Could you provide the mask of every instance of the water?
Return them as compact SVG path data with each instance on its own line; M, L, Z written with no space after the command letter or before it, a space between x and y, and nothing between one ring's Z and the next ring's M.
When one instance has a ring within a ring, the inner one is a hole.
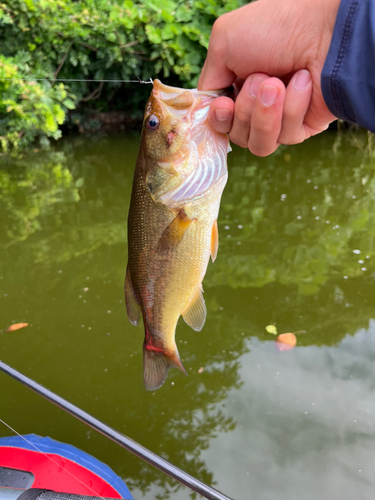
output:
M126 221L138 143L137 135L68 138L50 152L30 151L21 158L0 157L0 359L18 369L196 477L236 499L371 499L374 491L375 343L375 157L365 135L325 133L298 146L282 149L270 158L259 159L237 148L229 155L229 181L224 193L219 220L220 246L217 260L209 266L204 285L208 316L203 332L194 332L180 320L177 331L177 344L189 376L172 369L164 386L156 392L145 392L142 379L142 326L135 328L127 321L123 297L123 283L127 258ZM167 498L182 500L191 498L191 492L7 377L0 373L0 417L22 433L32 432L72 444L103 460L125 479L136 499ZM300 331L297 347L288 352L278 352L273 337L264 328L275 323L279 333ZM4 332L11 323L28 322L29 327L12 333ZM0 436L10 435L8 429L0 427Z

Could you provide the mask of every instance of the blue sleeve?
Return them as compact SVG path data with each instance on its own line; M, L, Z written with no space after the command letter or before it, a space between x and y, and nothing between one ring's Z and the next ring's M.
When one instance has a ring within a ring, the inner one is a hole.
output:
M349 122L355 123L375 133L375 0L342 0L339 9L334 29L333 36L322 74L321 81L323 96L328 108L337 117Z

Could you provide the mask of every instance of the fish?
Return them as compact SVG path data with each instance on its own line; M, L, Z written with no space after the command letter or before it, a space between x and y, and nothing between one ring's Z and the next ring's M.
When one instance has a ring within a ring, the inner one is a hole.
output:
M230 149L228 135L216 132L208 122L209 105L220 95L228 95L227 91L204 91L182 89L165 85L155 78L150 97L146 105L139 150L135 167L128 218L128 261L124 288L127 313L131 324L137 325L142 314L145 332L143 348L143 374L146 390L156 390L163 385L170 367L174 367L187 375L179 355L175 340L175 332L178 320L181 315L187 324L198 332L202 329L206 319L206 309L203 293L202 283L210 258L214 261L218 251L218 230L217 221L221 197L227 180L227 154Z

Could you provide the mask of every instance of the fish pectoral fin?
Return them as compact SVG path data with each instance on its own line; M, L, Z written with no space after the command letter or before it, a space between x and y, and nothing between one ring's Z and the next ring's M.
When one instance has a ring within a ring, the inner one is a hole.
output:
M136 327L138 323L140 318L140 306L136 298L129 270L129 265L127 268L124 288L125 294L125 298L126 306L128 317L131 323Z
M212 262L214 262L217 256L219 242L218 239L218 230L217 221L216 219L213 225L211 239L211 258Z
M180 359L178 351L176 346L173 353L168 353L158 348L156 348L151 345L144 344L143 348L144 358L143 356L144 364L144 382L147 390L155 390L160 388L163 384L168 374L169 368L172 366L178 368L182 373L187 374Z
M182 209L164 231L158 244L157 251L160 252L172 251L178 246L187 230L195 219L191 219L186 215L184 210Z
M199 288L198 292L197 292L192 301L182 315L185 322L190 326L196 331L200 331L203 327L205 322L207 313L205 303L203 296L203 289Z

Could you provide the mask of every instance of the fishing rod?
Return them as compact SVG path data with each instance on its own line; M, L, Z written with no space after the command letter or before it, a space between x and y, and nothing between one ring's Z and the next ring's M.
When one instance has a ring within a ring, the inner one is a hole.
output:
M210 500L231 500L229 497L214 489L188 474L123 434L112 428L78 407L54 393L40 384L4 363L0 360L0 370L59 407L126 449L197 493Z

